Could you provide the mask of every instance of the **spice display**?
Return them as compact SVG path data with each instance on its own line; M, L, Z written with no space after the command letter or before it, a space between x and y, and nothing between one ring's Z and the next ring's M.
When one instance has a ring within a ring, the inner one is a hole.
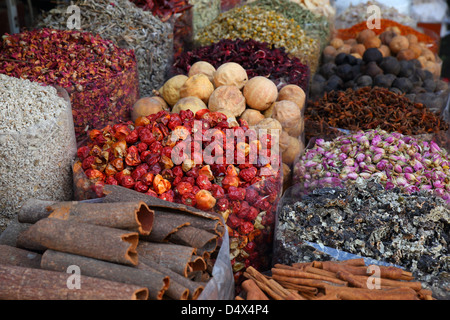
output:
M387 19L380 19L380 28L370 29L378 35L382 33L388 29L388 28L396 30L400 35L415 35L420 43L421 42L426 43L428 48L434 53L438 53L439 41L434 34L434 36L430 33L420 32L414 28L407 25L404 25L395 21ZM343 40L352 39L356 38L356 35L362 31L368 29L366 21L362 21L346 29L341 29L337 30L337 36Z
M325 16L317 14L310 10L295 2L287 0L254 0L246 2L250 5L255 5L262 8L280 13L287 18L295 21L305 31L306 35L312 38L318 39L322 49L329 41L331 30L329 22Z
M425 191L409 194L403 192L398 188L387 190L375 179L358 179L356 183L348 185L344 188L334 187L317 188L311 193L300 198L293 194L284 198L280 204L282 208L279 213L275 238L274 263L290 264L300 262L307 262L329 260L330 256L340 260L351 254L397 266L412 272L416 280L422 282L423 288L433 291L433 297L440 299L448 299L448 289L449 256L448 249L449 208L444 200Z
M203 61L207 62L216 68L228 62L235 62L242 66L246 71L249 79L256 76L266 76L278 85L289 84L294 84L299 86L307 93L310 72L308 66L304 64L296 57L292 57L286 52L284 48L278 48L269 44L256 41L252 39L246 40L239 39L233 40L227 39L223 39L215 43L185 52L176 59L171 70L175 74L188 74L195 63Z
M20 259L2 259L3 264L24 267L29 267L39 261L38 269L65 272L70 265L76 265L83 269L83 275L125 284L142 286L148 290L148 299L159 300L168 298L180 300L199 299L210 281L216 281L210 274L215 265L215 259L222 259L224 254L218 243L218 238L224 235L225 227L218 216L189 207L165 201L131 190L116 190L113 185L105 189L106 195L101 202L66 201L62 202L48 200L30 199L22 208L18 218L18 225L23 224L23 229L15 232L16 241L14 245L8 244L0 246L0 251L4 253L11 252ZM23 258L26 252L28 257L37 257L32 260ZM137 193L129 195L127 191ZM173 254L176 250L180 255Z
M412 193L422 190L432 191L450 203L450 197L448 181L449 169L449 156L446 150L442 150L435 142L422 140L401 134L397 132L388 133L384 130L376 129L374 130L360 131L355 133L338 137L331 141L325 141L319 138L315 142L314 146L306 151L294 166L294 183L297 183L307 191L322 184L336 186L348 183L353 183L359 178L366 179L377 177L385 188L389 190L396 187L407 193Z
M5 300L104 300L147 300L148 296L148 289L139 286L126 284L87 276L83 276L83 285L81 290L74 290L67 285L67 273L23 267L6 265L0 265L0 299ZM10 290L13 286L16 290Z
M173 53L173 27L171 23L162 21L151 13L138 8L129 0L105 0L93 1L79 0L71 3L82 10L81 21L81 30L94 34L98 34L104 39L108 39L121 48L134 51L138 67L140 95L150 95L152 90L161 86L165 79L168 66L172 63ZM36 28L43 28L48 27L61 30L67 29L67 5L61 5L43 14L35 24Z
M332 91L326 94L321 98L314 101L310 100L304 114L306 130L305 134L308 141L315 136L320 136L323 132L315 128L323 126L344 129L352 131L367 130L380 128L389 132L399 132L407 136L444 132L448 130L449 126L441 117L439 113L434 113L426 107L420 103L414 103L404 96L395 93L385 88L375 87L364 87L356 90L350 89L343 91Z
M364 21L368 21L371 15L367 13L368 6L376 5L380 10L384 19L395 21L400 24L415 28L417 27L417 21L413 19L407 15L400 12L393 6L387 5L378 1L367 1L356 4L350 3L350 5L344 10L335 16L335 29L344 29L349 28L358 23Z
M340 53L337 55L334 61L325 63L320 67L317 73L313 76L310 91L311 101L322 97L325 92L350 89L356 90L363 87L375 87L386 88L395 93L402 94L412 102L424 104L427 108L436 113L440 113L445 104L450 91L448 84L444 81L434 77L430 71L422 68L420 62L416 59L399 61L396 57L388 56L383 58L381 53L376 47L366 50L363 59L355 58L352 54Z
M116 47L111 41L103 39L99 36L84 32L65 30L58 30L45 28L11 35L4 35L0 50L0 73L49 85L56 85L65 89L71 98L73 118L77 140L81 141L89 129L103 127L109 123L129 120L131 108L139 96L137 67L134 52Z
M306 35L304 30L299 25L280 14L274 11L268 11L262 8L255 6L244 5L223 13L218 16L216 20L205 28L202 32L198 33L194 39L199 45L210 45L223 39L241 39L245 40L252 39L261 42L266 42L275 47L284 47L286 51L296 56L306 64L314 71L317 65L317 58L320 52L320 43L316 40Z
M4 229L15 216L26 199L33 197L44 197L55 200L70 200L73 195L71 164L76 151L76 144L71 113L70 102L66 93L51 86L43 86L37 83L0 74L0 143L2 147L0 151L0 191L1 195L0 200L0 230Z
M164 200L221 214L229 228L232 265L237 279L242 275L237 272L249 264L262 268L269 263L271 240L281 179L279 168L280 159L276 156L268 156L261 153L253 154L256 158L256 162L249 160L250 150L259 145L263 151L270 148L271 137L267 135L257 139L244 133L250 128L242 122L238 126L230 127L225 115L219 112L194 113L190 110L182 111L178 114L163 111L132 123L123 123L90 132L91 140L89 144L78 149L78 159L74 166L74 172L82 171L91 183L87 191L83 189L85 185L83 180L74 182L79 190L89 192L92 188L97 192L97 196L104 196L104 186L116 185ZM212 155L214 158L223 157L222 161L211 163L209 151L211 139L199 141L195 138L199 133L206 134L208 129L214 129L215 136L228 139L225 133L243 135L244 140L231 137L232 144L225 149L219 142ZM178 157L178 149L187 147L194 152ZM232 147L233 159L242 159L244 162L227 161L227 154Z
M421 283L414 280L411 273L396 267L387 267L375 265L365 265L364 259L351 259L342 261L316 261L303 263L299 262L291 265L281 264L275 264L271 271L271 276L266 276L251 267L247 268L246 273L247 280L242 294L236 297L237 299L252 300L434 300L431 290L423 289ZM380 270L380 274L375 274L374 270ZM379 287L375 287L377 282L381 283Z

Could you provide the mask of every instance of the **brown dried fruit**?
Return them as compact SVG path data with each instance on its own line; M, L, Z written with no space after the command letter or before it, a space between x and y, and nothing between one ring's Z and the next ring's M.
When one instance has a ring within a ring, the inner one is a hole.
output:
M214 66L208 62L204 61L198 61L193 64L190 68L188 73L188 77L190 77L197 74L202 74L206 75L211 82L212 84L214 81L214 73L216 70Z
M205 74L197 74L188 78L180 89L180 98L190 97L194 96L202 100L206 104L207 104L210 96L214 90L214 86Z
M302 111L305 105L306 97L304 90L300 87L296 85L290 84L287 85L280 89L277 100L279 101L284 100L288 100L293 102L297 104L298 108Z
M409 45L409 43L408 39L404 36L400 35L396 35L391 41L389 45L390 51L391 49L392 54L396 55L399 52L404 49L408 49Z
M261 76L257 76L250 79L246 84L243 89L243 94L246 100L247 105L251 108L261 111L268 109L277 99L278 95L278 91L277 87L273 81L265 77Z
M171 106L175 105L175 104L180 98L180 89L188 79L188 76L184 75L176 75L171 78L165 82L162 88L160 89L162 96L167 103Z
M218 67L214 75L213 82L216 88L226 85L231 86L235 86L242 89L248 80L248 76L246 70L242 66L237 63L233 62L227 62Z
M212 111L228 110L236 117L240 116L244 112L246 108L246 100L240 89L238 87L231 85L227 86L223 85L216 88L211 95L208 104L208 108Z
M151 97L143 97L136 101L132 108L131 114L131 118L133 122L138 118L143 116L145 117L149 115L157 113L163 110L168 110L168 106L166 102L162 98L157 96Z
M240 119L246 120L249 126L253 126L255 125L264 119L265 117L260 111L253 109L248 108L248 109L245 110L241 116Z

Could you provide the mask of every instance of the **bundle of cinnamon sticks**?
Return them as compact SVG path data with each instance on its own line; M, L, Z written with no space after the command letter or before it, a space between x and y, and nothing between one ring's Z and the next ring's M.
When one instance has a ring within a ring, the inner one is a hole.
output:
M216 255L219 249L219 240L225 229L220 218L187 206L181 206L142 194L135 198L121 189L113 189L102 202L56 202L31 199L26 202L19 213L16 225L7 228L0 238L0 299L151 299L196 300L211 278ZM75 265L82 279L81 291L70 289L67 284L75 275L69 272Z
M411 273L400 268L390 266L366 265L363 258L340 261L316 261L305 263L295 263L291 265L275 264L271 270L271 275L266 275L249 266L243 275L247 278L241 285L242 291L235 299L256 300L434 300L431 291L423 288L420 282L415 281Z

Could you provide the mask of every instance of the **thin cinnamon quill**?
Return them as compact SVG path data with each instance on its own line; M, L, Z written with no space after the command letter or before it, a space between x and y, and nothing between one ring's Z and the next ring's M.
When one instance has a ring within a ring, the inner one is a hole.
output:
M71 288L68 284L68 274L65 272L60 272L15 266L0 265L0 300L148 300L148 289L140 286L127 284L82 275L80 288Z
M269 300L269 299L263 291L258 286L255 281L251 279L248 279L242 282L242 288L246 293L246 300Z
M138 258L136 250L139 238L138 233L112 228L70 221L51 218L45 218L32 225L18 236L17 243L17 247L33 250L44 251L48 249L65 252L107 261L134 266L138 263Z
M273 275L285 276L286 277L298 278L313 279L322 280L342 285L346 285L346 282L336 278L317 274L308 272L306 272L299 270L292 270L276 268L272 268L271 270Z

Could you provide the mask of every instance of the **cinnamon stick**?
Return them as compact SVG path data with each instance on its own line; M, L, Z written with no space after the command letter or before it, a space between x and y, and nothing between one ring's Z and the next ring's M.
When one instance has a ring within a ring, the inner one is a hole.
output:
M246 279L248 280L243 281L241 287L242 285L242 289L246 292L246 300L269 300L269 299L263 291L258 286L255 281L251 279Z
M39 269L42 255L38 253L6 245L0 245L0 264L18 266L31 268L35 268Z
M416 291L410 288L402 287L404 288L375 289L368 289L345 287L326 287L326 294L336 294L340 299L345 300L418 300L418 296Z
M191 270L190 262L191 262L193 256L196 253L195 248L173 244L165 243L157 243L141 241L137 247L137 252L139 256L146 257L147 260L152 260L186 277Z
M296 284L318 288L324 288L328 285L334 285L338 286L337 284L329 282L322 280L303 278L297 278L285 276L274 274L273 277L274 280L282 282L286 282Z
M288 289L294 289L299 292L303 292L307 293L316 294L318 293L318 288L315 287L305 286L293 283L282 281L278 280L279 283L284 287Z
M169 286L170 280L168 276L161 275L158 271L143 270L132 267L99 260L51 250L47 250L42 256L41 267L43 269L62 272L66 272L69 266L75 265L80 268L82 275L84 275L127 284L136 285L147 288L149 292L149 298L152 300L161 300Z
M351 287L360 288L367 288L367 286L365 283L361 283L358 279L356 279L354 275L353 275L348 272L342 270L337 272L337 277L342 280L347 282Z
M276 268L272 268L271 270L273 275L278 275L287 277L300 278L313 279L322 280L342 285L346 285L346 282L341 280L334 277L330 277L313 273L306 272L299 270L292 270Z
M316 274L338 279L338 278L336 275L336 273L321 269L310 266L305 266L307 267L304 267L303 271Z
M164 292L164 296L166 296L171 299L178 300L187 300L189 297L189 289L188 289L172 278L166 273L166 274L163 273L158 270L152 268L147 265L142 263L143 262L139 262L136 268L152 272L155 272L163 276L167 276L170 279L168 289Z
M63 202L54 204L47 210L52 210L48 217L58 219L103 226L113 228L134 231L142 235L148 235L152 231L154 216L154 211L148 208L146 204L141 201L114 203L87 203L72 201L74 202Z
M199 255L207 255L212 253L216 250L218 243L218 239L217 235L211 233L202 229L201 229L188 225L182 227L175 232L170 235L168 240L173 243L187 246L191 247L196 248Z
M370 282L374 281L378 281L380 286L383 287L405 287L410 288L416 291L420 291L422 289L422 285L420 282L416 281L403 281L381 278L376 277L372 276L368 276L354 275L354 278L357 280L361 283L367 286L368 281Z
M189 290L189 294L188 298L192 300L196 300L200 295L204 289L204 285L201 283L195 282L168 268L156 262L150 258L144 256L140 258L140 260L144 266L147 266L159 271L163 274L169 276L171 280L171 284L174 281L180 284L185 287ZM138 267L142 264L139 263Z
M53 210L52 206L59 201L47 200L43 200L32 198L25 201L18 213L18 221L22 223L26 223L33 224L40 220L48 217ZM69 203L71 202L66 202Z
M37 222L20 234L17 241L18 247L26 249L50 249L117 263L129 265L135 265L139 262L136 250L139 236L137 232L132 232L106 227L51 218L45 218Z
M4 265L0 265L0 300L148 300L148 289L140 286L127 284L86 276L81 276L81 282L79 288L70 288L68 284L72 275L67 273L38 269Z

